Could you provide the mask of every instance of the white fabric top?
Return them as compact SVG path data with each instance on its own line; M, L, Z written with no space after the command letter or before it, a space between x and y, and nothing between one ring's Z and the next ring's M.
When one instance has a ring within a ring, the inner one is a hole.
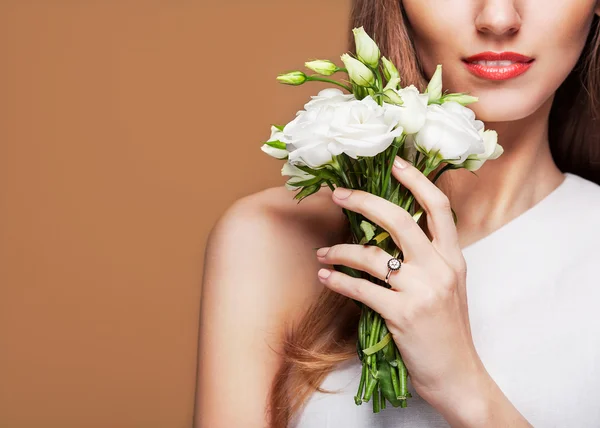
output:
M467 265L467 288L470 320L475 347L486 369L508 398L534 427L600 427L600 281L598 275L600 268L600 186L575 174L565 173L566 178L558 187L531 208L487 236L463 249ZM371 401L358 406L354 402L360 377L360 365L357 357L343 363L326 377L321 387L330 390L342 389L340 393L328 394L315 392L288 425L293 428L346 428L445 427L449 426L440 414L416 393L409 380L409 390L412 395L406 408L395 408L389 404L377 414L373 414Z

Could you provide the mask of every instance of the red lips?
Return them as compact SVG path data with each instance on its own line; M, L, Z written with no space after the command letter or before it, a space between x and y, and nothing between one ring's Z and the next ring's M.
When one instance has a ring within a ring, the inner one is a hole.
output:
M489 51L471 56L463 60L466 67L469 72L478 77L489 80L507 80L518 76L526 72L531 66L534 60L533 58L513 52L505 52L497 53ZM477 63L477 61L512 61L511 65L490 65Z
M533 58L513 52L502 52L498 53L489 51L487 51L465 58L465 61L469 62L480 61L491 61L510 60L510 61L526 63L532 61Z

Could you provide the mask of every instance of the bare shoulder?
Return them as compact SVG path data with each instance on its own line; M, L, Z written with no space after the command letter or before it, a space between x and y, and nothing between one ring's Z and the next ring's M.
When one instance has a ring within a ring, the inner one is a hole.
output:
M330 189L323 187L318 192L299 202L293 198L295 193L282 186L268 188L241 198L229 207L212 229L207 250L207 262L221 260L225 254L230 254L235 259L243 258L243 264L258 277L268 277L271 281L263 282L266 287L272 282L274 288L261 290L277 298L278 308L283 316L289 317L297 312L302 313L304 308L303 302L316 296L323 286L316 278L316 272L320 266L315 257L316 248L342 242L347 226L344 216L339 206L332 202Z
M260 215L267 215L270 221L276 221L275 226L282 226L289 227L295 225L301 228L303 232L319 235L323 232L340 233L340 229L345 225L344 216L339 206L332 202L332 191L328 187L323 187L316 193L299 202L293 198L295 193L281 186L266 189L239 199L231 208L227 214L243 221L244 216L238 216L239 211L249 209Z
M239 199L228 208L212 228L206 247L200 314L200 332L198 362L198 392L194 427L210 427L231 426L262 427L266 425L265 413L269 388L281 361L279 354L284 324L297 321L324 287L315 276L320 266L315 256L315 248L342 242L346 232L345 219L339 207L332 202L330 189L324 188L299 203L293 199L294 193L281 186L266 189ZM231 413L231 397L245 397L235 401L236 411Z

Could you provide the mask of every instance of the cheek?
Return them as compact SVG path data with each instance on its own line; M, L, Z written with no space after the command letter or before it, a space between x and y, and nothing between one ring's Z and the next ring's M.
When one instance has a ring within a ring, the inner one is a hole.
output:
M468 1L432 0L403 0L402 4L409 21L412 32L412 37L419 58L427 77L432 76L438 63L445 63L447 58L460 58L464 53L464 47L459 44L461 39L456 32L458 28L465 28L465 25L472 25L472 21L469 17ZM448 35L455 35L453 38Z
M554 0L531 1L531 9L522 11L525 17L520 31L523 50L529 52L537 58L531 70L520 78L497 85L491 84L466 84L466 89L479 97L479 102L470 105L480 120L487 121L506 121L522 119L532 114L543 105L550 109L550 99L575 66L585 44L593 16L594 1L580 0L567 2Z

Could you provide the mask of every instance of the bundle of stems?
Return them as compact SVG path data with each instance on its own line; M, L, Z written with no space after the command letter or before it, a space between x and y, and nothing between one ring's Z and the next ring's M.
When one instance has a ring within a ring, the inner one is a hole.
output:
M357 353L362 365L361 377L357 393L354 398L357 405L372 400L374 413L386 408L386 401L396 407L407 407L407 399L411 397L408 387L408 372L400 352L380 314L361 302L354 300L361 310L358 328ZM333 191L337 186L366 191L384 198L408 211L417 223L424 213L415 201L414 196L391 175L391 166L395 157L401 153L406 137L403 133L386 151L372 158L352 158L343 154L335 157L329 175L323 170L316 171L304 166L298 166L307 172L318 174ZM387 232L358 213L347 209L342 209L350 224L351 240L353 244L376 245L395 257L403 261L403 254ZM367 279L377 286L391 287L383 281L364 272L340 265L334 265L335 269L354 277ZM435 170L426 157L417 152L413 159L407 159L427 177ZM434 182L452 165L447 165L440 169L432 181ZM309 186L302 190L308 192L312 191Z

